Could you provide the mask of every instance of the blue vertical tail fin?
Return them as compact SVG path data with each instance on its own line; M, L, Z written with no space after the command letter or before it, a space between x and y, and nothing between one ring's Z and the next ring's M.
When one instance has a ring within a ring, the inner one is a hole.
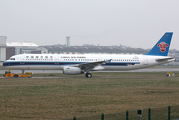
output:
M162 37L155 45L147 54L144 55L150 55L163 56L167 56L168 54L169 49L171 40L173 33L174 32L166 32Z

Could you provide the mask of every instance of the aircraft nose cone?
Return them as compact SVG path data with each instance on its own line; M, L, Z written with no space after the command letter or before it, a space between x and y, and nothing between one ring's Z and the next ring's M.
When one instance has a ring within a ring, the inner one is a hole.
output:
M7 63L5 62L3 62L3 66L7 66Z

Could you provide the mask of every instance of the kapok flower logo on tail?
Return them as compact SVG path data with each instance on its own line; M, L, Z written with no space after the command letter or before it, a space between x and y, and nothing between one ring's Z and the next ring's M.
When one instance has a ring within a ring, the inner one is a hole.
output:
M170 46L166 43L164 42L162 42L160 43L156 46L160 47L160 51L163 52L167 51L166 50L166 47Z

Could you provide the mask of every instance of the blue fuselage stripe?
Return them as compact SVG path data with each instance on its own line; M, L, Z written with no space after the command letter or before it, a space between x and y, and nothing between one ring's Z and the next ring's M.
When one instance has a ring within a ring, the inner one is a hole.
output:
M20 61L15 62L11 62L7 61L3 63L3 66L7 67L10 66L20 66L18 65L22 66L27 65L31 66L42 65L44 66L49 65L61 66L70 65L72 65L86 63L90 63L88 62L26 62L28 61L24 62L18 62ZM126 66L131 65L140 64L140 62L125 62L127 63L119 62L112 62L108 63L102 64L102 66Z

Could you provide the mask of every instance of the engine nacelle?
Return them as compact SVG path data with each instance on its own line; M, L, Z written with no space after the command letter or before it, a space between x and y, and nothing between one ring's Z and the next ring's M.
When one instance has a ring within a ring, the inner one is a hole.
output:
M82 68L74 67L67 67L69 66L63 68L63 74L72 75L76 75L85 73L80 69Z

